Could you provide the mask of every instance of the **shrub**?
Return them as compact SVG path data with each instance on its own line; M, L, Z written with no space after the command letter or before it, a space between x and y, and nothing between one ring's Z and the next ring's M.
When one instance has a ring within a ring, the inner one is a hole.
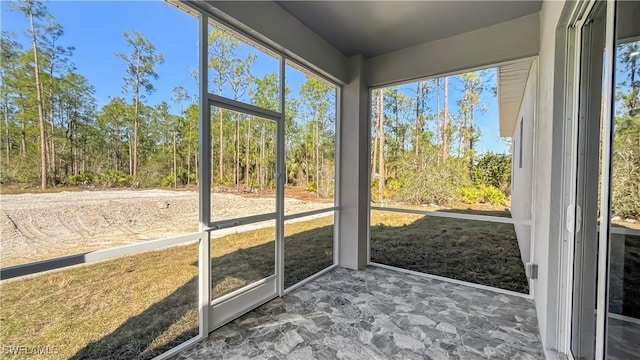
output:
M506 197L504 193L499 189L493 186L482 185L479 189L480 196L481 202L485 203L489 203L493 205L504 205L506 202Z
M307 183L306 191L312 192L316 192L317 191L317 187L316 182L313 181L308 184Z
M511 156L507 154L495 154L490 152L478 157L475 162L472 173L472 178L475 185L488 185L500 189L507 189L510 187L511 177Z
M96 176L93 173L89 172L83 172L77 175L69 175L68 177L68 181L69 185L89 185L94 183L94 180Z
M468 172L463 163L451 158L448 163L442 164L438 164L437 160L427 159L424 163L430 165L420 166L416 166L414 171L408 171L404 178L404 185L399 192L398 197L399 200L415 204L428 204L447 205L460 199L460 188L470 185Z
M97 178L98 185L106 187L113 187L130 186L132 183L132 177L124 172L117 170L106 170L106 171L98 175Z
M481 195L479 189L478 189L474 187L463 187L461 188L460 189L461 195L461 199L464 203L469 204L473 204L478 203L481 199Z
M174 176L173 174L169 174L167 175L161 179L160 184L163 187L168 187L166 188L173 187L175 183L174 180Z

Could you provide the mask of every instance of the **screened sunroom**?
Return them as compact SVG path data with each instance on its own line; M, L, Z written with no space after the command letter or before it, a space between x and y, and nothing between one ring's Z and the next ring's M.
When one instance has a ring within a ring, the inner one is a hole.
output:
M413 358L636 359L640 325L640 111L640 6L627 1L427 1L423 2L225 1L171 1L163 2L8 2L2 4L2 213L0 287L2 352L11 359L43 354L60 358L176 358L409 359Z

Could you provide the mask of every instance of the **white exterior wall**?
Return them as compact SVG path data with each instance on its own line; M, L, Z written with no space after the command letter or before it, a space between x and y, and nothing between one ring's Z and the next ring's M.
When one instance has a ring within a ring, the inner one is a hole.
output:
M512 137L512 161L511 214L514 219L523 220L530 220L532 215L532 186L533 164L533 150L537 80L537 68L535 60L531 66L517 120ZM520 250L521 258L524 264L530 261L531 243L531 226L525 225L514 225Z
M546 350L556 350L558 339L557 325L558 319L559 291L558 287L560 270L561 235L559 225L564 212L559 205L562 195L561 168L558 164L562 157L562 133L563 117L562 112L558 113L558 107L562 108L564 89L557 87L557 77L564 76L557 69L562 70L561 51L557 45L558 36L557 29L565 1L544 1L540 16L540 51L538 60L537 119L535 130L533 185L534 199L533 229L534 243L532 261L538 264L538 279L532 282L533 291L542 341Z

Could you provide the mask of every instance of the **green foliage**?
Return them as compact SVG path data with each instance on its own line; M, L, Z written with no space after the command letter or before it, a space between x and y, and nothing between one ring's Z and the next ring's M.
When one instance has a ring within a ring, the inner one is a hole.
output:
M460 197L461 201L467 204L487 203L494 205L504 205L507 199L504 193L499 189L493 186L489 185L481 185L478 187L460 187Z
M623 218L640 219L640 115L634 116L621 116L616 118L615 127L615 133L613 154L612 199L612 215Z
M117 170L107 170L97 175L97 185L108 188L115 187L127 187L133 185L133 177L121 171Z
M168 174L160 180L160 186L167 188L170 188L174 186L174 180L175 178L173 174Z
M475 204L481 201L481 194L479 189L475 187L461 187L460 189L462 202L466 203L467 204Z
M472 171L472 176L474 184L478 185L489 185L507 192L510 188L511 176L511 156L507 154L496 154L489 152L477 158Z
M90 172L83 172L77 175L69 175L67 180L69 185L92 185L97 177L96 175Z
M312 192L316 192L317 190L317 185L315 181L313 181L309 183L306 188L306 191Z
M459 188L471 185L464 162L460 159L451 159L446 163L438 161L439 153L432 149L427 149L422 157L416 159L413 154L405 158L402 167L406 170L400 175L404 180L403 186L398 193L397 199L401 201L408 202L414 204L434 204L442 206L447 205L459 200L460 196Z
M124 80L122 94L110 94L108 102L97 108L93 85L81 74L74 71L72 47L65 47L64 30L37 1L33 10L42 14L34 14L40 64L40 87L35 86L34 50L17 35L3 30L0 45L0 141L0 184L15 184L25 187L38 186L40 181L40 139L46 139L47 183L74 186L117 187L165 187L196 185L199 171L198 128L199 111L196 94L190 93L186 84L176 86L170 94L153 104L149 96L161 74L164 56L144 34L134 29L123 33L124 50L110 60L123 64L122 74L114 74L114 81ZM216 93L244 101L266 109L279 110L281 95L287 96L285 114L287 185L305 188L327 198L334 195L336 88L329 83L304 74L305 80L295 92L287 86L284 94L280 94L279 74L275 72L256 77L254 69L256 54L245 49L240 40L230 32L214 27L209 34L209 64L211 86ZM214 108L211 131L211 157L213 186L225 186L240 191L246 187L263 190L275 189L276 124L270 121ZM37 88L42 90L46 126L44 136L39 132ZM16 7L20 14L30 10Z
M504 193L499 189L493 186L489 185L481 185L479 188L480 198L480 202L484 203L488 203L494 205L504 205L507 199Z

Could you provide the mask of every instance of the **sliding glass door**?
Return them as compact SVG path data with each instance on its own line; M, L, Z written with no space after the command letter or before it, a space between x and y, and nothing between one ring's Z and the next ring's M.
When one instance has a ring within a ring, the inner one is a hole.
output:
M571 351L575 359L637 359L637 340L640 335L640 228L637 224L640 219L640 77L640 31L637 19L640 7L637 2L618 2L594 2L577 25L579 50L578 101L577 125L575 135L575 161L573 222L570 230L574 233Z
M581 43L582 47L580 80L578 138L576 190L576 209L574 261L574 290L572 322L572 352L577 359L590 359L594 357L595 345L597 266L598 240L598 212L599 198L598 194L600 174L601 154L600 144L601 140L603 84L603 61L606 18L605 3L596 3L581 28Z

